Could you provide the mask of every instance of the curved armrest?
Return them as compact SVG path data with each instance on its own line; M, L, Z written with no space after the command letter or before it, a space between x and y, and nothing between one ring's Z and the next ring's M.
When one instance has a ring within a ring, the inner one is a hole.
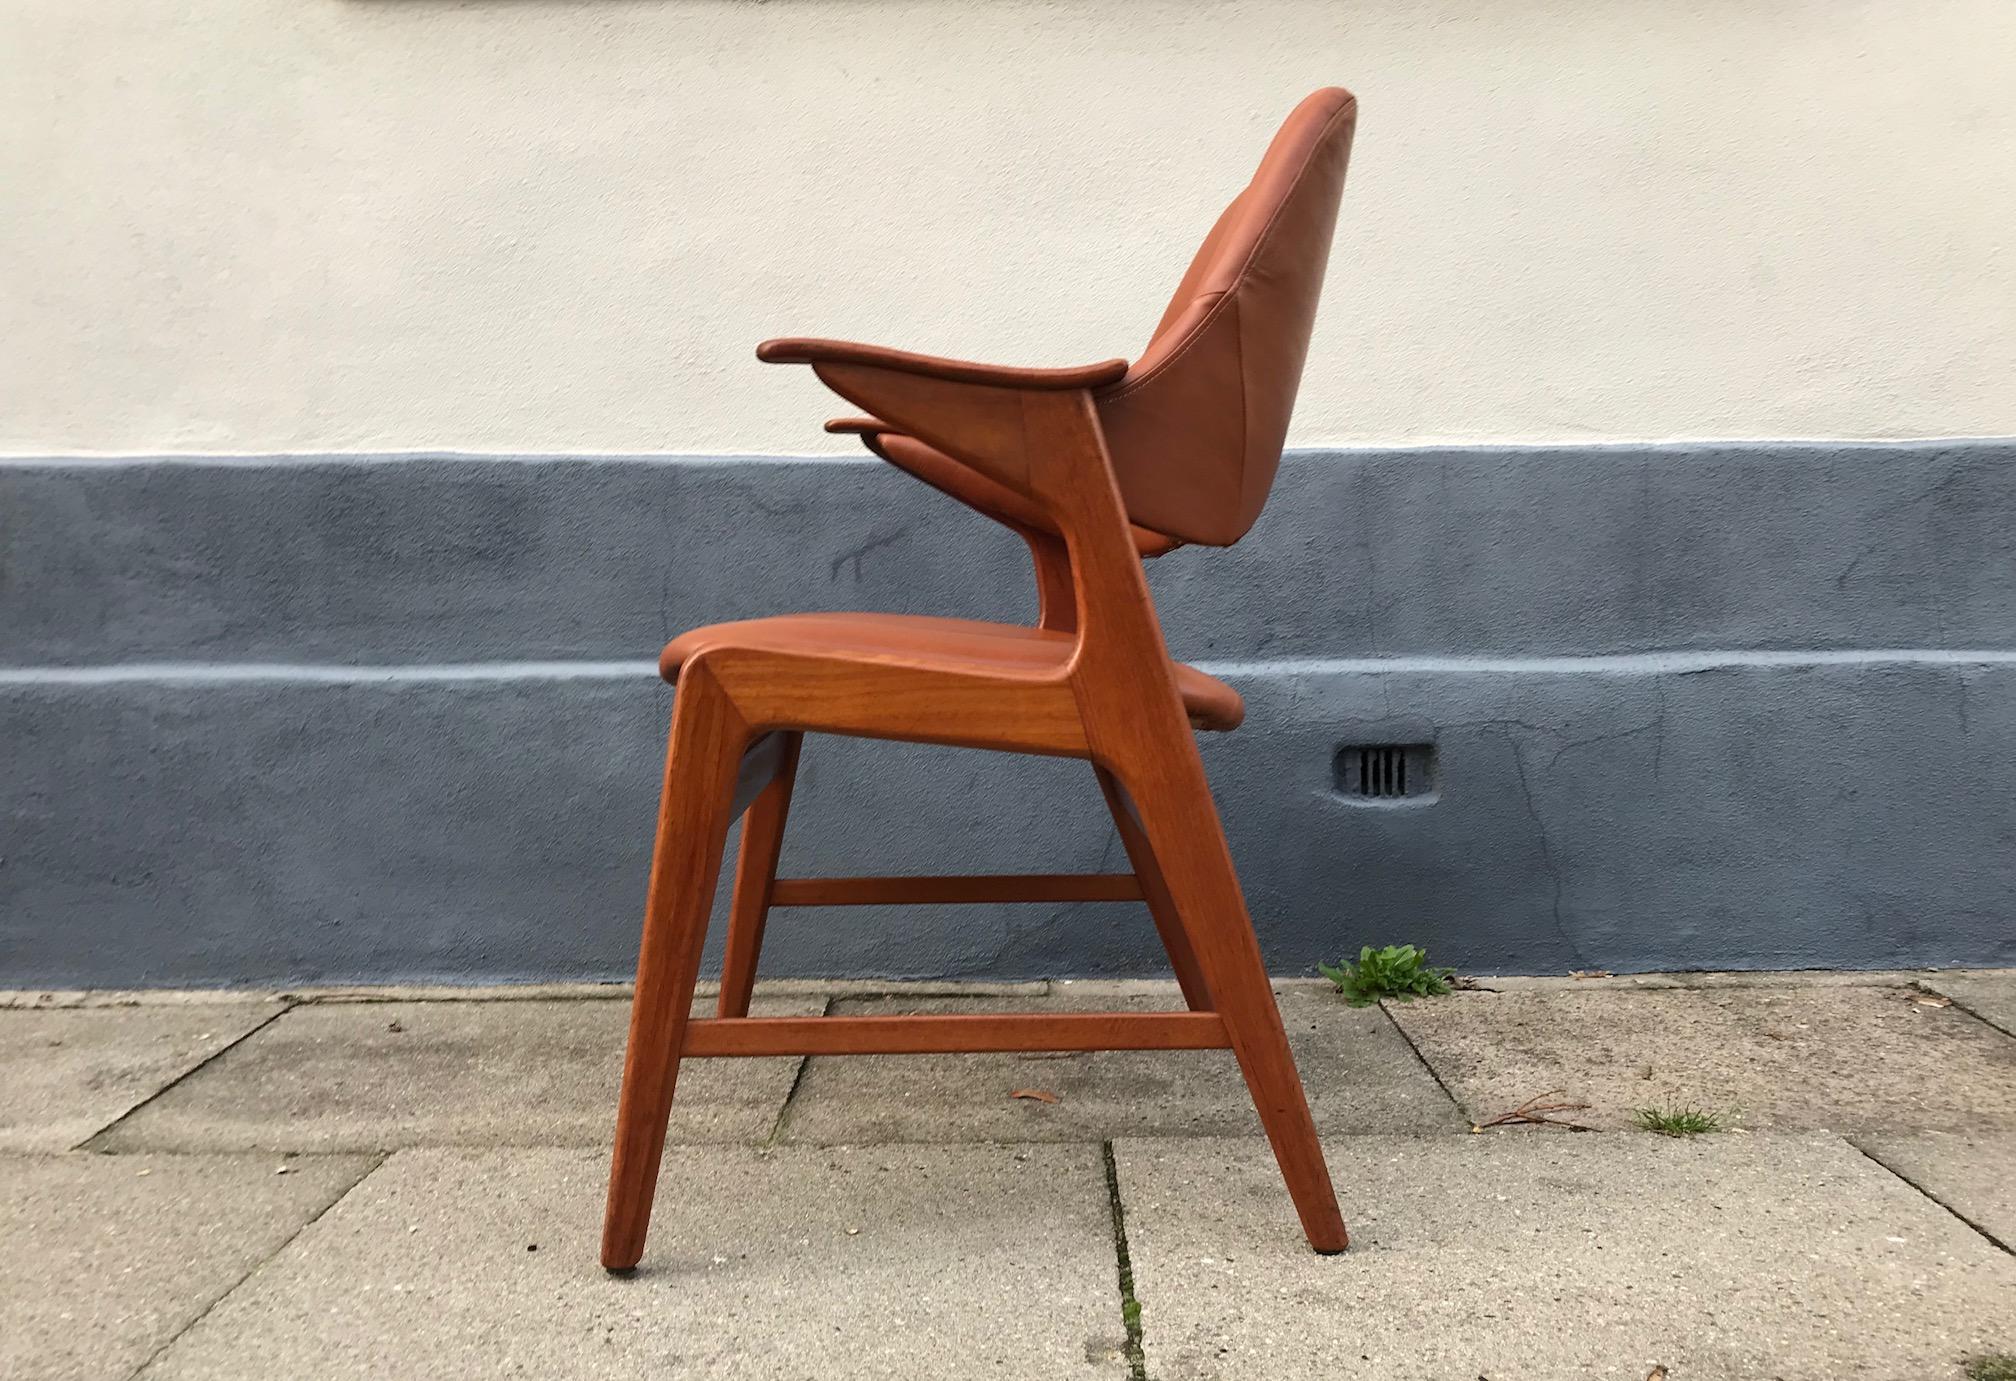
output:
M1041 509L1012 491L897 430L879 418L861 416L829 418L822 427L827 434L860 436L871 453L980 513L1017 530L1033 529L1055 536L1055 525ZM1183 545L1181 541L1130 522L1130 534L1138 553L1144 558L1159 557Z
M1054 369L1005 367L960 361L851 342L803 338L784 338L765 341L757 347L757 358L767 363L831 364L861 366L952 382L1010 389L1041 390L1088 389L1115 382L1127 373L1128 362L1119 358L1081 367Z

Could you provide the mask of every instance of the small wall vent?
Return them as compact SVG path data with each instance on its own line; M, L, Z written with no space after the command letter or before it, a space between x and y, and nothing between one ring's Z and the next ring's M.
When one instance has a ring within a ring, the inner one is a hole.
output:
M1341 746L1335 757L1335 785L1339 793L1352 799L1372 803L1424 797L1434 792L1434 752L1432 744L1353 744Z

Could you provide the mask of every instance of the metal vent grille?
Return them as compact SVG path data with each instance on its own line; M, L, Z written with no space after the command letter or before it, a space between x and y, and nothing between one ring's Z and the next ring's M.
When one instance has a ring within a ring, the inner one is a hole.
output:
M1340 747L1335 762L1337 791L1349 797L1374 802L1428 796L1433 790L1433 750L1430 744L1356 744Z

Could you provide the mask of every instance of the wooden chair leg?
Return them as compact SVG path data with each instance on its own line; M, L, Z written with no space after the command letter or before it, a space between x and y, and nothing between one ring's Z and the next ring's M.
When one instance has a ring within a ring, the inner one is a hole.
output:
M1346 1250L1348 1236L1249 915L1196 748L1185 731L1183 739L1137 770L1123 770L1119 777L1140 814L1142 832L1159 868L1216 1010L1223 1016L1231 1043L1311 1246L1323 1254Z
M1185 1001L1192 1010L1212 1010L1210 993L1164 877L1124 788L1107 769L1095 765L1095 772L1131 866L1141 886L1143 897L1173 968Z
M785 735L782 759L776 775L752 803L744 816L726 938L717 1015L730 1018L747 1017L792 794L803 735L792 731Z
M750 735L731 704L704 668L689 666L682 673L676 698L637 973L600 1256L605 1269L620 1271L635 1267L643 1251L694 988L727 831L738 764Z

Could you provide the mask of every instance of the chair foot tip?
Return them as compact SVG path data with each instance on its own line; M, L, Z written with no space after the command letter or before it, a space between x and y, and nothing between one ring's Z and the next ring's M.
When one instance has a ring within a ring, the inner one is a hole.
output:
M1310 1235L1308 1240L1313 1251L1318 1254L1327 1256L1343 1254L1348 1251L1350 1243L1348 1231L1341 1224L1333 1231Z
M613 1277L626 1278L633 1276L637 1269L636 1264L624 1265L611 1264L606 1262L602 1264L605 1273Z

